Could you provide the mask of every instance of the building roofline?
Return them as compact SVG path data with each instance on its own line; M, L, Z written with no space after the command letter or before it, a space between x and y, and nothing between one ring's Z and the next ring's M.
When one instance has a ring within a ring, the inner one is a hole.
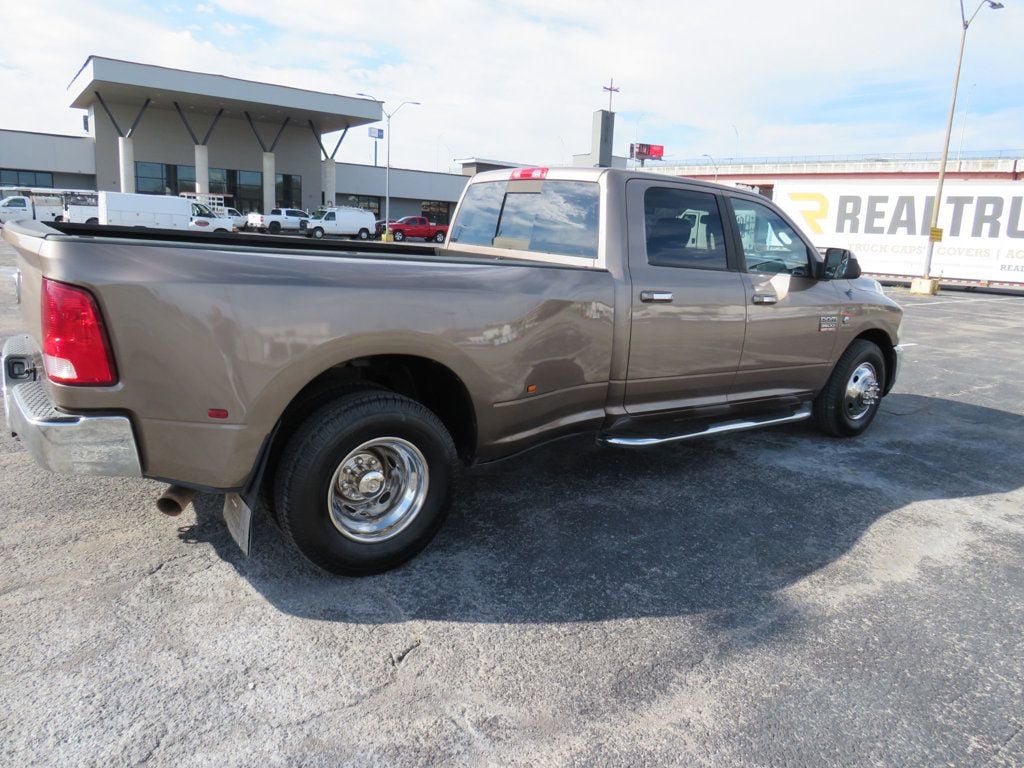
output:
M0 128L0 133L17 133L31 135L61 138L65 138L79 140L90 141L94 140L92 136L78 136L74 135L35 131L31 131L19 129Z
M93 61L105 61L164 70L170 72L190 74L216 78L239 83L252 84L292 90L317 95L324 95L357 100L371 103L384 104L376 100L362 97L303 88L277 83L272 83L197 70L186 69L124 59L90 54L66 87L66 90L70 88L89 64Z
M259 121L261 114L271 114L300 121L314 120L318 133L331 133L347 128L382 121L382 103L371 99L217 74L90 55L67 87L73 108L88 109L101 100L108 103L141 104L148 98L154 106L167 109L180 102L183 109L199 113L216 114L225 109L229 117L240 117L248 111Z

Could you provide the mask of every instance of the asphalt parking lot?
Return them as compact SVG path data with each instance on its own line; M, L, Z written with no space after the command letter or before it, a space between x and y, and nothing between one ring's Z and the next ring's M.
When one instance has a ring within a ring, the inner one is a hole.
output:
M253 556L244 558L229 539L216 497L202 497L177 520L156 513L157 482L50 476L9 436L0 443L0 765L354 765L1021 766L1024 758L1024 297L961 293L922 298L894 291L906 308L904 370L868 435L852 442L825 438L804 424L637 452L599 448L589 439L570 440L470 473L447 525L426 552L398 571L359 580L332 578L297 559L266 519L257 522ZM21 330L9 282L0 280L0 337ZM12 251L0 242L0 268L13 264Z

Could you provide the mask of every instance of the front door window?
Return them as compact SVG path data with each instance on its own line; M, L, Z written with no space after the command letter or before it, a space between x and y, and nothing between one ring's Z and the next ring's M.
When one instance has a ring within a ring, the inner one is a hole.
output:
M811 258L808 247L800 236L789 224L776 213L762 204L745 199L733 198L732 205L742 245L748 271L766 274L787 274L802 277L810 277Z

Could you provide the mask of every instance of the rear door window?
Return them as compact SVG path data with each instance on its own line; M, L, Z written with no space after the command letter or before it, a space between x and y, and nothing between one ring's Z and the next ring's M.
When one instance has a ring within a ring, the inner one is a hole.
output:
M545 180L518 182L484 182L471 185L465 195L451 238L452 243L489 246L596 259L599 216L599 186L596 182Z
M650 187L644 194L645 236L648 264L662 266L726 270L727 264L723 227L717 201L714 194L669 187Z

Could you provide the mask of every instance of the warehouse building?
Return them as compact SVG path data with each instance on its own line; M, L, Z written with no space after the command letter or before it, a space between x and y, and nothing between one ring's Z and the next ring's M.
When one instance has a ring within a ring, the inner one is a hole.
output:
M247 213L285 206L312 209L329 202L366 208L381 218L384 206L386 168L338 162L334 159L347 133L381 121L381 102L214 75L91 56L69 84L70 107L83 110L84 137L0 129L0 187L44 187L168 194L195 192L225 195L233 206ZM422 215L446 224L466 182L465 175L390 169L391 216Z

